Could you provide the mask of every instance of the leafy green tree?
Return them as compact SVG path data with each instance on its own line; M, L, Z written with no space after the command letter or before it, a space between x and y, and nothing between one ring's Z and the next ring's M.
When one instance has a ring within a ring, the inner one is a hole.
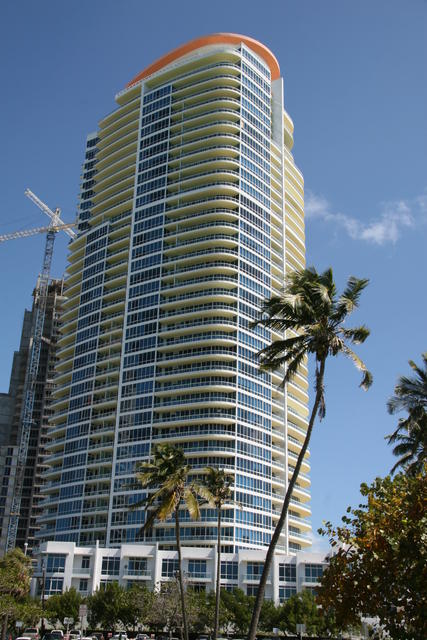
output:
M139 626L147 623L149 616L150 610L153 605L155 594L144 585L133 585L126 593L126 608L127 612L125 615L127 622L126 626L134 630Z
M24 627L36 626L38 623L42 614L42 609L40 600L28 596L17 604L17 608L14 615L10 621L12 625L14 629L17 620L23 621Z
M116 582L106 583L104 588L97 590L94 594L87 597L88 613L89 625L94 628L98 626L111 632L113 632L117 625L128 627L132 624L132 615L130 615L129 594L125 589Z
M365 390L372 384L372 377L362 360L357 356L349 345L363 343L369 335L369 330L364 326L353 328L343 327L347 318L358 306L361 294L369 280L350 277L343 293L338 298L331 268L320 274L313 268L292 272L287 278L282 295L273 297L263 305L257 323L269 328L284 332L285 338L273 342L259 353L261 368L265 370L276 370L285 366L283 384L289 382L298 372L300 366L308 354L313 355L316 363L315 380L315 397L305 439L288 487L280 516L268 548L250 625L248 640L255 640L268 575L276 547L286 519L290 500L296 482L308 447L316 416L322 419L325 415L324 382L326 359L331 356L343 355L351 359L358 369L363 373L361 385Z
M191 592L191 588L188 593L191 595L194 611L194 619L190 627L193 633L201 634L205 633L212 637L214 631L216 606L216 593L212 591ZM224 621L224 616L220 615L219 621L219 628Z
M143 487L152 490L145 499L135 504L134 508L145 506L147 518L143 527L143 531L149 530L156 519L162 521L174 516L175 520L175 531L178 556L178 578L180 594L184 635L184 640L188 640L188 623L186 613L184 585L182 567L182 556L180 534L179 509L184 503L192 519L199 519L200 511L196 491L193 484L188 484L188 478L192 467L187 462L183 451L178 447L168 444L155 445L152 461L141 465L137 474L137 480Z
M233 502L233 498L232 485L233 481L232 476L222 469L211 467L205 468L205 475L203 485L198 487L197 491L201 497L205 498L211 505L217 509L217 564L215 612L214 626L212 635L213 640L217 639L220 613L220 591L221 569L221 511L225 505Z
M62 625L65 617L72 617L76 622L79 617L79 608L83 600L81 596L74 587L73 587L63 593L50 596L47 600L45 606L46 616L51 624L55 626L58 621Z
M370 486L361 484L361 494L368 501L355 509L348 508L348 514L342 518L344 524L335 528L329 521L320 533L329 537L331 545L337 549L322 577L318 600L325 610L333 609L339 627L359 624L361 616L378 617L381 627L395 640L424 640L427 636L427 479L425 473L414 476L399 474L394 477L378 478Z
M411 359L409 365L415 373L413 377L404 376L400 377L395 387L394 394L387 403L389 413L394 414L400 411L407 411L407 417L399 419L398 426L396 430L386 438L389 444L394 445L393 452L399 459L391 470L393 474L398 467L404 467L407 473L416 474L422 471L427 458L427 352L422 354L423 362L423 368L418 367Z
M302 591L291 596L282 606L279 627L284 632L288 631L297 634L297 624L304 624L307 635L317 635L323 632L324 628L324 621L322 616L318 609L314 595L308 591Z
M31 561L19 548L15 548L4 556L0 561L0 615L2 619L2 631L1 636L3 640L6 636L9 618L14 618L19 610L19 605L24 603L29 595L31 575Z
M251 617L251 613L254 602L254 598L245 594L241 589L237 588L232 591L221 590L221 602L225 610L226 621L232 626L235 633L239 636L246 634L249 628Z
M280 614L280 608L275 606L274 602L271 600L264 600L262 604L261 612L259 620L259 626L260 630L267 633L272 633L273 628L279 628Z

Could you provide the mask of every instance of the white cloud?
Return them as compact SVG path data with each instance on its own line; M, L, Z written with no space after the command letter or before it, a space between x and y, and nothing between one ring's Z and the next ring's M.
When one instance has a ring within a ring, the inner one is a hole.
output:
M343 229L352 239L365 241L373 244L382 245L389 243L396 243L404 229L413 228L423 219L427 221L427 192L409 201L402 200L382 203L379 215L367 223L341 212L335 212L325 197L307 191L305 206L306 217L334 223Z

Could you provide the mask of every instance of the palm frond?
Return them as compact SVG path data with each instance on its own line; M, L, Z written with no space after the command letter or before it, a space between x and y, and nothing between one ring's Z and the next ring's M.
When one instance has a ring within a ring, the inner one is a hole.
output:
M364 325L354 328L348 328L342 327L339 329L340 333L345 337L343 338L350 340L354 344L360 344L364 343L367 338L368 338L370 334L370 330L365 326Z
M179 498L176 493L176 492L172 491L163 496L162 503L158 506L156 516L158 520L163 521L169 518L173 514L179 503Z
M209 488L201 483L193 483L194 491L205 501L212 507L214 507L215 506L214 497Z
M335 312L333 315L333 319L338 322L341 322L358 307L361 293L365 289L369 282L369 279L360 279L353 276L350 276L348 280L347 285L341 296L338 299L336 306Z
M194 491L192 487L187 487L184 493L184 497L185 503L190 515L191 519L196 520L200 520L200 509L198 501Z
M281 386L283 386L290 381L300 372L300 368L306 356L305 350L301 349L299 353L295 354L291 362L289 362L287 367L285 373Z
M355 365L363 374L362 380L359 386L366 391L372 384L373 380L373 376L364 363L357 354L355 354L351 348L344 344L343 353L352 360Z

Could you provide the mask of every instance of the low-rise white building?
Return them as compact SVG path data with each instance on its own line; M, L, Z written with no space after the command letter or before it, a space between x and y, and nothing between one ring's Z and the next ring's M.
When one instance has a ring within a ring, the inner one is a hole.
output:
M32 585L32 596L41 593L41 582L44 576L46 597L73 587L84 596L92 593L107 583L115 581L126 587L141 583L151 590L174 578L178 568L178 555L176 551L160 550L157 545L124 544L116 548L104 548L99 546L79 547L71 542L49 542L41 544L37 558L37 565ZM293 594L305 590L315 591L328 559L321 553L300 552L294 555L275 554L266 589L266 597L277 603L284 601ZM247 595L255 595L263 568L266 551L244 549L234 554L223 553L221 557L221 585L226 589L241 588ZM216 582L217 552L215 547L182 547L183 568L187 584L197 590L213 590Z

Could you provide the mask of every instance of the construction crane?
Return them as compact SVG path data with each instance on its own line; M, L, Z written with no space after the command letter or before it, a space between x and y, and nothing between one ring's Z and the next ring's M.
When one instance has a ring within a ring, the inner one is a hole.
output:
M0 235L0 242L3 242L9 240L32 236L41 233L45 233L51 230L56 232L62 230L71 229L75 224L61 224L59 225L49 226L32 228L32 229L13 232L8 234Z
M43 258L42 270L35 291L35 310L29 347L29 355L24 384L21 417L21 429L16 470L14 490L6 542L6 552L12 550L16 545L17 532L20 514L25 472L25 466L28 452L36 388L37 376L40 358L49 282L55 235L59 230L63 230L72 238L76 237L76 233L69 227L73 225L64 224L60 217L61 210L57 208L53 211L28 189L24 192L50 219L49 227L42 227L26 231L22 231L0 236L0 241L30 236L39 233L46 232L46 243Z

